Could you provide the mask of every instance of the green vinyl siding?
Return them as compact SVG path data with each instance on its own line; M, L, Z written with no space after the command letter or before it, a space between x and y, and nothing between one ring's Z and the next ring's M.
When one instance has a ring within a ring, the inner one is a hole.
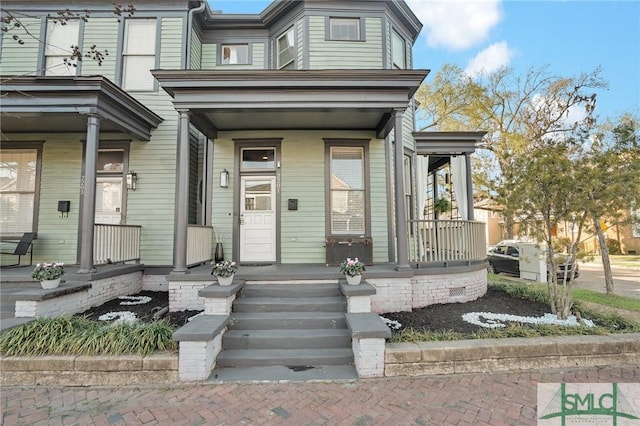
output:
M190 65L190 69L196 70L201 68L202 58L202 42L199 36L196 31L192 31L191 38L191 48Z
M142 225L141 248L141 262L147 265L172 265L173 230L175 198L176 146L178 116L168 94L162 90L157 93L147 92L132 92L133 96L165 120L152 133L152 140L147 142L132 141L130 147L129 168L138 174L136 191L128 191L127 202L127 225Z
M161 39L160 60L159 64L161 69L181 69L183 51L184 51L182 34L183 30L183 25L184 19L180 18L163 18L161 22Z
M382 34L382 19L375 17L365 17L366 41L336 41L326 40L325 29L325 16L310 16L309 21L309 53L311 69L383 69Z
M100 66L97 61L87 58L83 59L81 71L82 75L102 75L114 82L116 78L116 68L119 32L119 21L115 18L91 18L85 25L83 48L84 52L88 52L92 45L96 45L96 49L108 53Z
M304 29L305 27L304 23L304 19L299 19L296 23L296 52L295 69L303 69L305 51L304 47L305 33Z
M413 114L413 110L410 103L403 115L403 121L402 119L403 129L403 144L404 146L413 150L414 148L415 142L412 135L414 128L413 120L414 120Z
M34 249L34 261L56 261L71 264L76 263L78 243L77 244L80 200L80 183L83 149L80 135L71 135L67 137L57 134L54 138L47 138L43 147L42 170L40 189L40 204L38 220L38 237ZM69 200L71 207L68 216L62 217L57 211L57 204L58 200Z
M325 187L324 142L321 134L301 134L287 134L283 140L282 150L281 201L281 263L325 263ZM298 199L298 210L288 211L288 198Z
M216 240L222 243L227 260L231 258L233 247L232 243L233 215L234 208L233 203L233 189L236 186L234 168L234 144L233 140L225 138L222 134L218 134L219 138L214 141L213 164L212 207L212 224L214 232L214 245ZM229 172L229 188L223 188L219 187L219 173L226 168Z
M374 262L388 262L388 230L389 222L387 204L387 183L385 149L385 140L373 139L370 143L369 151L370 159L370 188L371 210L371 232L373 240L373 256Z
M40 37L41 25L41 20L34 18L21 18L21 22L25 28L33 37L24 34L20 30L16 34L20 35L24 44L19 44L11 38L11 35L4 35L2 42L2 54L0 60L0 73L3 75L20 75L24 74L31 75L35 75L37 71L38 61L38 57L40 49L40 43L37 39Z
M202 44L202 58L201 69L210 69L215 68L217 59L217 44Z

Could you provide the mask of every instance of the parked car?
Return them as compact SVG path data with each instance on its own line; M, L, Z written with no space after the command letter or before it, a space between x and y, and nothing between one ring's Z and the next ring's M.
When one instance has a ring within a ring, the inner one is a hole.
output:
M517 243L513 241L504 241L499 243L487 252L489 266L488 268L489 272L497 274L503 272L520 276L520 254ZM578 264L574 262L570 262L565 258L558 265L556 274L559 281L564 280L566 269L567 279L571 279L571 267L575 268L574 280L579 277L580 273Z

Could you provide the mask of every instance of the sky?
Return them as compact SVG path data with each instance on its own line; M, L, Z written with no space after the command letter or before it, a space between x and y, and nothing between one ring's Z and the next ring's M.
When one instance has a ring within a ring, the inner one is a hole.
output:
M414 46L414 69L431 69L431 77L445 64L452 63L472 74L482 69L489 72L504 66L512 67L521 76L531 67L548 66L548 71L556 76L570 77L593 71L601 66L601 77L609 83L608 89L597 91L597 113L600 118L614 118L627 111L640 115L640 0L576 1L572 0L534 1L506 0L406 0L424 26ZM208 0L212 7L225 13L261 13L271 0Z

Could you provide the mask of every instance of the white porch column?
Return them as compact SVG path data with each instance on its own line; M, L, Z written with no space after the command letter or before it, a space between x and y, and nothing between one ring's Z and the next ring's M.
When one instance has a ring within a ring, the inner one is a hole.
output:
M80 219L80 256L78 273L90 273L95 272L93 253L96 192L96 187L97 165L99 141L100 124L101 118L95 114L89 114L87 121L87 135L85 147L84 170L84 174L81 178L81 188L80 188L82 208L82 215Z
M179 122L177 146L176 171L175 202L174 227L174 244L173 258L174 268L172 272L177 273L188 273L186 264L187 254L188 208L189 182L189 132L190 112L187 110L178 110L179 116Z
M396 231L397 249L397 259L396 269L409 269L408 258L408 245L407 230L406 209L404 197L404 180L403 159L404 155L403 138L403 116L404 110L400 109L393 110L394 118L394 160L395 182Z

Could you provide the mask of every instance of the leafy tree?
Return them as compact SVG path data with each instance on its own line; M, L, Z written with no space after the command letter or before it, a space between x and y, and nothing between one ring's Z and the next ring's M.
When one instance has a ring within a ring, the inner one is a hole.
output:
M574 131L584 118L584 114L572 119L572 114L588 107L596 97L589 91L606 87L606 83L600 77L600 69L574 77L553 76L546 67L530 68L523 77L510 68L503 68L493 73L471 78L456 66L446 65L434 78L431 83L425 83L416 96L420 104L419 124L421 129L448 130L484 130L488 132L482 147L486 150L485 155L476 156L475 165L482 164L483 173L474 175L474 185L482 192L489 194L504 207L505 232L507 238L513 237L515 212L511 206L518 189L513 184L519 173L515 163L532 141L541 141L553 137L560 137Z

